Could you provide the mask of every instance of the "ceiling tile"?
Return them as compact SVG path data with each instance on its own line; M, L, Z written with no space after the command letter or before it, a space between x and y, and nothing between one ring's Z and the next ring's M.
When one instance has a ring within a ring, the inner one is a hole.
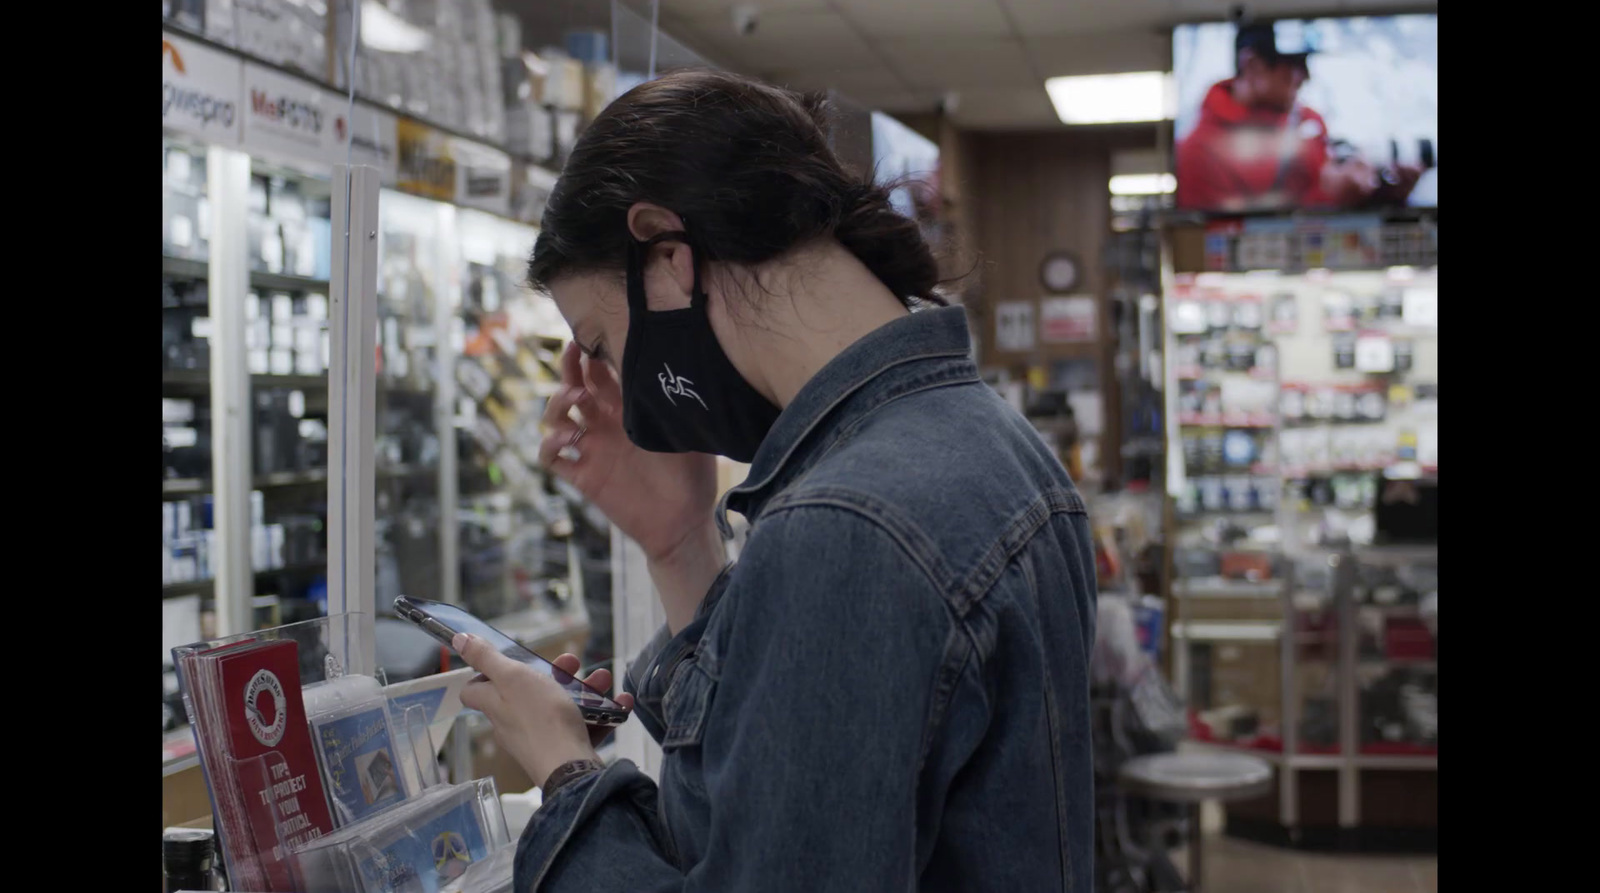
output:
M1142 71L1165 71L1170 69L1170 39L1161 34L1143 30L1126 31L1091 35L1032 37L1026 39L1026 46L1035 68L1043 79L1063 75L1076 75Z
M1044 89L1042 85L1024 89L985 89L960 91L958 104L951 114L952 119L958 126L976 129L1046 129L1060 127L1061 123Z
M874 65L851 68L814 66L792 71L772 71L763 76L770 82L801 90L822 90L835 89L853 96L861 94L903 91L907 87L899 76L885 65L879 63Z
M723 19L689 19L683 21L683 40L722 63L746 72L762 74L772 71L790 71L818 67L858 68L878 65L878 59L858 33L836 13L829 12L764 12L759 28L751 35L738 35Z
M901 39L880 41L877 45L888 62L913 88L944 89L967 87L1021 87L1036 83L1037 79L1029 64L1026 52L1020 42L1010 38L976 38L970 39L910 40Z
M663 17L670 15L682 18L703 18L720 17L732 31L732 7L743 5L752 5L758 8L764 17L767 13L785 11L823 11L829 9L829 0L760 0L756 3L749 0L661 0L660 9ZM647 15L649 6L648 0L644 0L643 4Z
M1125 28L1146 27L1155 28L1174 15L1172 0L1119 0L1115 2L1069 2L1065 0L996 0L1009 13L1018 33L1027 38L1035 36L1102 32Z
M996 0L836 0L835 7L871 38L938 37L965 36L969 37L1008 36L1012 33L1010 24Z
M845 92L850 99L868 108L891 113L922 112L935 111L939 106L940 94L924 91L893 90L877 92Z

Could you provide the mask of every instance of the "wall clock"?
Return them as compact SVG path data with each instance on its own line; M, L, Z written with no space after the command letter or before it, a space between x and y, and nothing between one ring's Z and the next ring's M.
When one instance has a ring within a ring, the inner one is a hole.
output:
M1042 287L1051 293L1063 293L1075 290L1080 280L1080 266L1077 257L1070 252L1058 251L1047 255L1040 266L1040 279Z

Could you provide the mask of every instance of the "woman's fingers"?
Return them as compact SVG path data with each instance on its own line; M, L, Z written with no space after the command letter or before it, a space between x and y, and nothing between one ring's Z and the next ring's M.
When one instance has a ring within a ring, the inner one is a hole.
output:
M583 353L576 340L568 342L563 351L561 362L561 369L562 383L571 388L582 388L584 384L583 370L582 365Z
M581 386L575 387L562 385L547 402L541 420L546 424L554 424L560 421L569 419L569 414L573 408L582 402L583 394Z
M503 705L503 700L494 683L485 678L471 680L463 689L460 696L461 703L468 708L481 712L493 719L500 715L500 709Z
M614 681L611 669L601 668L592 672L584 681L586 685L596 691L604 693L610 692ZM581 667L581 661L575 654L565 653L551 661L558 670L575 677ZM633 695L626 693L619 693L610 696L621 705L631 711L634 703Z
M468 665L490 679L502 681L511 677L515 672L524 669L523 665L502 653L491 643L479 637L464 633L457 633L452 642L452 647Z
M569 421L548 426L540 444L538 457L540 466L557 471L562 463L573 464L581 457L583 428Z
M611 691L612 681L611 670L602 668L594 671L584 680L589 687L599 692L605 693Z
M582 361L583 379L587 397L595 402L603 412L612 413L620 411L621 401L621 388L607 363L584 357Z

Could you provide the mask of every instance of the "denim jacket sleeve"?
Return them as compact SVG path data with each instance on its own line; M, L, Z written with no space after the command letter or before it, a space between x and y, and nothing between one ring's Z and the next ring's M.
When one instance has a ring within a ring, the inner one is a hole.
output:
M916 888L919 808L931 806L919 784L922 765L950 689L951 655L960 636L917 548L848 505L799 502L763 516L733 572L717 616L693 659L706 699L695 711L700 777L711 810L703 854L693 865L681 865L661 820L655 784L626 760L563 788L536 814L518 844L515 886L517 892L579 893L761 890L765 893L907 890Z
M659 745L665 735L665 720L663 714L663 701L672 669L693 650L707 624L710 612L727 587L733 565L728 563L721 571L708 589L689 625L674 636L665 624L657 630L625 672L622 689L635 696L634 716Z

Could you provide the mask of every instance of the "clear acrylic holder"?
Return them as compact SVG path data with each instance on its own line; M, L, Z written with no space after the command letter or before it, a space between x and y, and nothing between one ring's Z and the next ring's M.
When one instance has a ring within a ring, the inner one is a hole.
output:
M406 893L445 890L477 866L493 871L507 860L501 853L511 843L493 778L485 778L456 785L440 784L432 787L421 796L389 808L299 847L293 854L301 893Z
M294 861L283 857L292 850L281 831L283 824L275 803L267 800L270 830L253 829L254 840L234 840L225 827L239 823L222 821L225 805L219 802L215 780L221 777L247 782L241 789L261 789L270 785L275 765L285 762L277 752L239 761L208 746L207 736L223 734L226 716L199 716L186 670L186 659L203 652L241 643L292 640L298 644L301 689L348 675L374 675L388 703L388 715L397 763L408 784L408 802L441 784L431 720L437 720L426 704L393 702L382 670L373 667L360 674L347 667L352 655L372 654L373 622L363 614L351 612L254 632L208 640L171 649L187 719L195 733L200 766L212 807L219 854L233 889L244 891L301 890L292 878ZM504 820L501 814L499 820L503 836Z

